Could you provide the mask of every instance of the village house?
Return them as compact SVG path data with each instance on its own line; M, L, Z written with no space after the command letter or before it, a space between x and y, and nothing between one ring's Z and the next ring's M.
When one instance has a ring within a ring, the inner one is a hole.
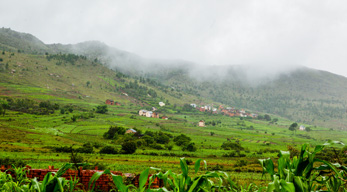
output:
M199 110L201 112L205 112L205 108L204 107L200 107Z
M147 111L146 113L146 117L152 117L153 112L151 111Z
M192 106L194 108L198 107L197 106L197 105L193 103L194 104L190 104L190 106Z
M217 114L218 113L217 108L213 108L212 111L213 114Z
M168 120L168 117L167 116L163 116L162 119L167 120Z
M230 118L231 117L234 117L235 115L235 113L229 113Z
M163 102L159 102L159 106L161 107L165 106L165 103Z
M128 134L130 133L135 134L137 131L133 129L128 129L128 131L127 129L125 133Z
M198 124L199 127L205 127L205 122L202 120L200 120Z
M118 102L115 102L115 105L120 106L122 105Z
M247 114L245 113L240 113L240 117L247 117Z
M107 99L105 103L108 105L114 105L114 101L111 99Z
M304 125L300 125L299 130L301 131L305 131L306 129Z
M155 112L152 113L152 118L159 118L159 114Z
M158 109L156 107L152 107L152 111L156 111Z
M147 110L143 110L143 109L139 111L139 115L142 116L146 116Z

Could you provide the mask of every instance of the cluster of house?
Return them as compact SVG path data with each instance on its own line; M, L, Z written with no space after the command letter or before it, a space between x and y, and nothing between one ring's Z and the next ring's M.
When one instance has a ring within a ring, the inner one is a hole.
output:
M258 114L253 113L249 113L247 112L243 109L236 109L233 107L223 107L221 104L218 108L218 109L212 106L208 105L200 106L200 107L195 104L190 104L192 107L202 112L211 112L214 114L222 114L233 117L235 116L238 117L248 117L257 118L258 116Z
M157 109L154 107L152 109L153 111L144 110L144 109L139 110L139 115L142 116L148 117L151 118L160 118L159 114L156 112L155 113L153 109ZM161 119L163 119L167 120L169 118L166 116L162 116Z
M111 99L107 99L105 103L108 105L115 105L119 106L122 105L118 102L113 102L115 101Z

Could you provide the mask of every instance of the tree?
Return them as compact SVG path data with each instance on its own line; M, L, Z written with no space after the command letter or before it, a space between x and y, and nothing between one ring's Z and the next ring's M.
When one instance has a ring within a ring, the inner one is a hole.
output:
M98 107L97 105L96 113L106 114L104 113L108 112L107 105L99 105Z
M86 84L87 87L89 87L90 83L90 81L87 81Z
M127 154L131 154L135 153L135 152L137 149L136 143L133 141L129 141L127 142L126 142L122 144L122 153Z
M266 115L265 113L264 118L266 121L271 121L271 117L267 114Z
M108 131L103 134L103 137L106 139L114 139L116 135L124 135L126 131L125 128L117 126L111 126Z
M6 109L10 108L9 107L9 105L7 101L5 100L0 100L0 114L2 114L4 116L6 112Z
M292 123L289 128L290 131L294 131L294 134L296 130L298 126L298 124L296 123Z
M197 146L196 148L195 143L189 143L189 144L183 147L182 150L185 151L186 150L191 152L195 152L197 150Z
M154 141L153 137L149 135L146 135L141 138L144 140L145 140L147 146L153 143L154 143Z
M175 142L177 146L187 145L191 140L191 138L183 134L180 135L174 138L174 142Z

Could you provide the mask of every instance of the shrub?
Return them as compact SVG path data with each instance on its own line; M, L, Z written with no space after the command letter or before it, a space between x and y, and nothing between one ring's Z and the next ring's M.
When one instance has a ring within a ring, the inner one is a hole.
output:
M196 148L195 143L190 143L188 144L182 148L183 151L187 151L186 150L191 152L195 152L197 150L197 146Z
M237 151L245 149L240 145L242 144L232 142L230 141L227 142L223 143L221 147L222 148L225 150L237 150Z
M110 126L109 130L103 134L103 137L106 139L112 139L116 136L114 135L124 135L126 131L125 128L117 126Z
M99 153L104 154L117 154L117 152L115 148L111 146L106 146L102 148L101 149Z
M149 147L153 148L154 149L160 150L164 149L160 144L154 143L155 144L151 144Z
M129 141L122 144L122 153L127 154L132 154L136 152L137 148L136 143L133 141Z
M92 144L88 142L89 143L86 143L81 147L77 149L77 152L82 153L92 153L94 152Z
M106 114L104 113L108 112L107 105L99 105L98 107L97 105L96 112L97 113Z
M178 136L177 135L174 139L174 143L175 142L177 146L187 145L191 140L191 138L183 134L182 134Z

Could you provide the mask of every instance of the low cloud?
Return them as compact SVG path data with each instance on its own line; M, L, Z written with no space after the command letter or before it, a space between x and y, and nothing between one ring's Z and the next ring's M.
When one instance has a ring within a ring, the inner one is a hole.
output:
M256 66L247 68L269 69L261 73L251 72L244 75L254 77L264 74L289 70L294 66L300 65L329 71L347 76L346 62L347 26L347 2L342 0L332 1L317 0L301 1L297 0L287 1L266 0L262 1L253 0L245 1L211 1L207 0L179 1L142 0L138 1L114 1L110 0L100 1L71 1L65 0L59 1L33 0L29 2L17 0L3 0L2 5L7 8L0 12L0 23L15 30L31 33L46 43L76 43L91 40L99 40L113 47L140 55L146 58L156 58L162 60L184 60L193 62L201 66Z

